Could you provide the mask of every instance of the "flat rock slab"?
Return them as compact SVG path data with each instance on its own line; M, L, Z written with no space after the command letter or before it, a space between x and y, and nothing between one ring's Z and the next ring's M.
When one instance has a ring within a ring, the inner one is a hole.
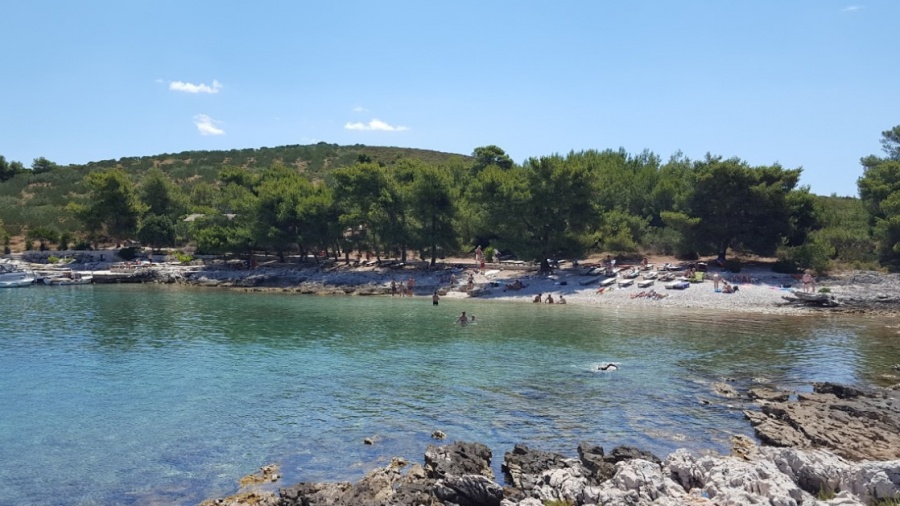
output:
M838 455L851 460L891 460L900 459L900 392L886 389L866 390L826 383L814 384L814 393L799 394L796 401L763 403L760 411L744 411L761 441L768 446L827 449Z

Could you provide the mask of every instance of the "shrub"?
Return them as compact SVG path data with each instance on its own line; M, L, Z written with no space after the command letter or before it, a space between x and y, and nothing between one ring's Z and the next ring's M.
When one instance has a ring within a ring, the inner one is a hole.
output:
M191 262L194 258L191 254L187 253L175 252L174 255L177 261L182 264L187 264Z
M817 499L821 501L828 501L835 498L836 496L834 491L831 487L827 485L822 485L817 495Z
M727 259L724 263L724 269L725 269L733 273L739 273L742 269L742 265L740 260L732 258L733 259Z
M60 258L54 255L52 255L48 257L48 263L52 264L56 264L60 262Z
M133 247L127 247L121 248L118 252L118 256L124 260L128 261L132 260L136 258L138 253L137 248Z
M795 261L791 259L784 258L780 258L773 264L772 268L773 272L784 274L794 274L799 273L800 269Z
M830 267L829 246L814 242L795 247L780 248L777 254L778 260L773 268L776 272L791 273L795 273L800 270L809 268L821 273L827 272ZM776 266L780 269L784 270L776 270Z

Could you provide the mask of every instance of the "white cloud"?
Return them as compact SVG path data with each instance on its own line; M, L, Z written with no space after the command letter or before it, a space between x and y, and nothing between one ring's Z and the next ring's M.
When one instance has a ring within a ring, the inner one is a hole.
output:
M224 135L225 131L216 126L217 121L204 114L199 114L194 117L194 123L201 135Z
M374 118L367 123L358 122L354 123L347 122L343 128L350 130L373 131L404 131L409 129L404 126L394 126Z
M367 112L369 111L365 108L361 106L357 106L352 109L353 112L361 113L359 112Z
M195 84L186 82L176 81L170 82L169 86L169 90L196 94L197 93L201 93L216 94L223 87L221 83L214 79L212 85L212 86L204 84L205 83Z
M841 12L855 12L860 10L864 7L863 6L855 5L850 5L841 10L843 11Z

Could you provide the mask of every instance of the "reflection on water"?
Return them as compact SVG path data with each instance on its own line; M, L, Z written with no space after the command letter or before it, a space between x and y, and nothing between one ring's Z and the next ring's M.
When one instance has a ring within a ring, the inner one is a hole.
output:
M628 443L663 455L678 447L726 451L731 434L752 435L736 401L715 398L711 384L726 380L741 388L757 381L794 389L808 388L810 381L874 382L900 360L896 331L876 320L820 317L784 317L640 308L633 310L449 300L434 308L428 299L299 296L144 286L32 287L0 292L0 406L4 407L0 436L0 497L18 503L50 503L62 496L74 503L190 503L234 491L236 479L269 462L281 462L285 481L351 479L398 454L419 462L433 430L444 430L451 440L482 441L493 449L495 470L515 442L572 455L579 441L588 441L608 447ZM479 323L460 328L453 323L461 310L476 314ZM618 372L596 372L598 363L620 363ZM362 445L366 437L375 437L376 445Z

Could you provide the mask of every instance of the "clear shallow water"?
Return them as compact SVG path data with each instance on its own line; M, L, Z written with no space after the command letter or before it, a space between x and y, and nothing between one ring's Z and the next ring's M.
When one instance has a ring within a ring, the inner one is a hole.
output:
M741 386L758 377L789 388L807 388L811 381L870 383L900 360L897 330L888 328L889 320L748 315L447 300L432 308L429 298L327 297L172 288L161 286L106 285L79 287L33 287L0 291L0 504L194 504L205 498L233 493L238 479L267 463L281 463L284 482L354 479L397 454L420 463L432 431L442 429L451 440L481 441L493 449L495 470L516 442L573 456L580 440L611 447L626 443L664 455L678 447L726 451L731 434L753 434L738 408L710 393L711 384L728 377ZM462 309L477 315L478 324L460 328L452 323ZM592 372L600 362L620 362L617 372ZM365 437L375 437L376 445L362 445Z

